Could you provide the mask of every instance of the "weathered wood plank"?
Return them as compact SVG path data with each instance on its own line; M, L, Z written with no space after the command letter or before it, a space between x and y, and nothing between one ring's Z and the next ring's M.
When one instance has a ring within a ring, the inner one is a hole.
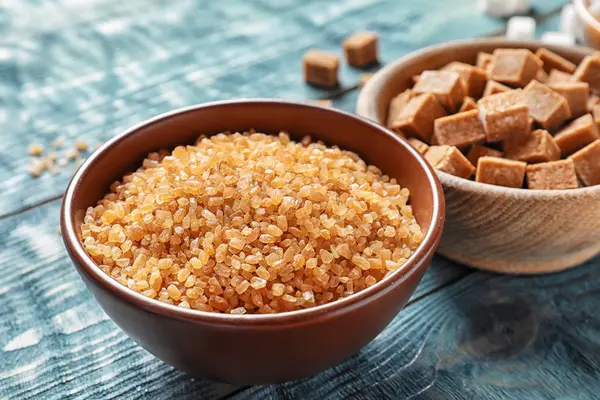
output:
M236 395L235 399L266 398L301 398L304 393L311 393L312 398L331 399L345 398L500 399L553 399L563 397L578 399L595 399L600 392L600 317L596 311L600 306L600 257L581 267L565 273L540 277L510 277L478 272L406 308L378 338L350 360L315 377L302 381L263 387L253 387Z
M323 92L304 85L300 78L300 59L307 48L320 47L340 53L339 43L347 34L358 29L373 29L381 34L382 61L386 62L424 45L451 39L479 35L496 30L503 23L481 15L470 2L426 0L399 5L393 0L352 1L324 3L313 0L301 2L283 12L275 13L272 2L213 2L137 0L120 10L115 0L97 0L94 7L103 11L95 21L74 2L59 6L51 2L45 7L25 4L8 8L0 22L0 29L7 34L7 44L0 62L0 91L8 99L0 107L0 136L5 144L0 150L0 215L61 194L73 170L72 165L57 175L48 175L34 181L26 172L28 144L36 141L48 145L58 134L71 139L82 137L93 143L102 142L131 125L158 113L199 102L236 97L279 97L296 99L321 97ZM341 75L342 85L355 85L360 72L343 65ZM538 1L541 12L564 1ZM37 23L41 14L46 17L41 27ZM19 21L14 15L31 15ZM62 14L72 16L70 23Z

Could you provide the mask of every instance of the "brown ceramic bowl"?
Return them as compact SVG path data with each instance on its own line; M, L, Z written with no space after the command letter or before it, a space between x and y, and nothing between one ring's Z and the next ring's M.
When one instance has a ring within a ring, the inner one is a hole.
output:
M130 129L107 143L88 158L72 179L65 194L61 214L61 224L64 241L78 272L104 310L131 338L160 359L190 374L221 381L239 384L272 383L309 376L341 362L357 352L379 334L404 306L420 281L439 242L444 220L444 202L441 188L435 173L421 156L391 132L374 123L335 109L273 100L241 100L205 104L182 109L156 117ZM79 233L79 227L87 207L95 204L108 190L110 184L128 172L135 170L149 152L195 141L200 134L213 134L228 130L246 130L250 127L269 134L287 130L296 141L307 134L326 143L357 152L369 163L374 164L410 190L414 214L426 233L422 244L403 267L371 287L347 298L310 309L272 315L234 315L202 312L169 305L143 296L121 285L99 269L84 250Z
M583 27L583 38L586 45L600 50L600 21L590 12L589 8L590 0L574 0L574 5L577 16Z
M445 231L438 249L439 253L459 262L478 268L500 272L533 274L562 270L579 264L593 257L600 251L600 186L560 191L548 191L504 188L463 179L437 171L445 193L446 207L446 220ZM417 51L387 66L374 75L360 93L356 113L379 123L386 121L388 104L394 96L409 87L412 76L427 70L440 68L453 60L474 64L479 51L491 53L495 48L527 48L535 51L540 47L545 47L576 63L594 50L578 47L551 46L535 41L510 41L503 39L481 39L450 42Z

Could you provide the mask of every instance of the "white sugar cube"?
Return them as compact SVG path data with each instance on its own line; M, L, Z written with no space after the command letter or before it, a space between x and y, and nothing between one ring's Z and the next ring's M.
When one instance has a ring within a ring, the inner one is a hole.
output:
M500 18L504 18L516 15L526 14L530 10L531 6L530 0L478 0L477 5L479 10L493 17Z
M567 46L571 46L575 44L575 37L571 35L565 33L559 32L545 32L540 39L543 43L559 45Z
M535 20L530 17L516 16L510 18L507 25L506 38L512 40L531 40L535 38L536 24Z
M583 25L580 21L578 17L574 8L573 4L568 4L561 10L560 19L560 32L568 35L573 37L578 40L583 41ZM600 2L594 4L600 4Z

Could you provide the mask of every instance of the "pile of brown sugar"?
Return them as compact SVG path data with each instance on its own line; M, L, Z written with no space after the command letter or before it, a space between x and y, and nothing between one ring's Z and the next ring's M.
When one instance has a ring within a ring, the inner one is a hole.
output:
M475 65L453 62L436 71L425 71L413 78L414 86L393 98L389 106L387 126L405 137L437 169L465 179L473 178L478 182L516 188L543 189L569 189L600 184L600 53L588 56L578 65L546 49L539 49L535 54L528 49L497 49L491 54L479 53Z
M88 208L81 230L84 247L101 269L120 283L148 297L184 308L236 314L281 312L304 309L346 297L373 285L404 264L422 241L423 235L408 203L410 193L375 167L367 165L357 154L306 140L295 144L286 133L275 136L256 133L236 133L200 138L194 146L180 146L172 150L149 154L140 168L112 185L111 190L96 206Z

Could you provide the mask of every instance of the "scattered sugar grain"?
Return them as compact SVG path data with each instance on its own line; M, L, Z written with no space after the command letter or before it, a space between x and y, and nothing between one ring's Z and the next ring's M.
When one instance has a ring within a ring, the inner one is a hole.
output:
M30 155L35 156L40 156L43 152L44 151L44 147L42 144L36 143L34 143L30 145L28 149Z

